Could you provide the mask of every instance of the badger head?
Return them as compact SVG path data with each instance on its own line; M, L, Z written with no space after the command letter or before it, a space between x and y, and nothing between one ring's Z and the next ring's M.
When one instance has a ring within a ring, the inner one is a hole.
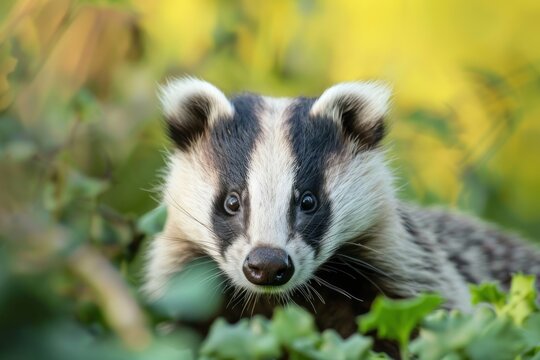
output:
M392 203L391 176L384 163L380 142L384 134L384 119L389 98L389 90L381 84L356 82L338 84L328 89L319 98L270 98L247 93L230 99L212 85L204 81L189 78L172 81L162 88L161 98L169 136L174 145L168 159L163 197L168 209L168 219L164 230L153 242L150 249L146 277L146 291L157 296L171 274L177 271L196 254L202 253L213 258L235 287L257 293L287 293L306 285L318 269L344 244L354 241L373 228Z

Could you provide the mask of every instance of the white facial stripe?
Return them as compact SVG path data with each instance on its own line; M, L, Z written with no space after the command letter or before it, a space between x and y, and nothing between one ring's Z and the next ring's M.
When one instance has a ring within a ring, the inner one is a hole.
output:
M251 160L247 183L250 200L250 218L247 231L248 238L240 237L228 248L225 254L226 261L220 265L237 286L255 292L287 292L305 284L312 275L315 268L313 249L298 237L290 238L289 227L289 209L294 183L295 167L286 121L288 116L287 109L290 103L289 99L272 99L266 98L265 111L259 114L262 128L262 133L257 142ZM292 260L295 267L295 271L292 277L286 284L271 290L254 285L247 280L242 271L242 265L250 251L257 246L266 246L284 249Z
M267 99L266 113L261 114L262 133L255 147L251 162L248 177L248 188L250 199L250 223L248 229L248 234L252 246L267 246L285 248L289 235L288 214L294 181L294 160L291 150L286 127L284 123L286 119L286 108L290 101L283 99Z
M170 157L169 170L163 194L164 201L168 206L168 216L175 219L175 223L182 224L182 233L188 234L191 239L209 254L217 257L219 253L219 246L213 240L211 216L213 209L213 200L219 187L218 176L214 168L200 161L205 157L202 149L195 148L190 153L178 152Z

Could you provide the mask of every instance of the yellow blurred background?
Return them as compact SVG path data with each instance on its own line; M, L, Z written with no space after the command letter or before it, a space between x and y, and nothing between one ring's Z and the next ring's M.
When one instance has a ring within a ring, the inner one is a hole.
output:
M540 239L540 3L535 0L500 2L481 0L409 1L297 0L252 1L206 0L122 0L118 1L26 0L4 0L0 6L0 108L20 125L15 137L6 135L4 147L19 156L39 150L40 155L62 148L65 154L54 160L60 174L75 171L109 183L99 200L122 213L139 215L156 205L144 190L154 187L156 170L161 166L164 143L155 93L157 84L172 76L191 75L209 80L228 93L249 90L277 96L316 95L335 82L381 78L394 86L394 107L389 119L392 125L388 141L402 196L425 203L448 203L513 228L533 238Z

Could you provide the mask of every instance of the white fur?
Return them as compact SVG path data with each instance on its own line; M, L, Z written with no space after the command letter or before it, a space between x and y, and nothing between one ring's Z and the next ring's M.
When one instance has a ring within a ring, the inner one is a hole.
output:
M167 205L167 224L163 232L153 240L148 256L144 292L155 298L161 294L168 279L173 273L179 271L184 264L193 254L193 248L201 249L209 255L215 258L220 257L217 243L212 233L210 216L212 207L212 202L218 186L218 174L202 160L205 155L202 148L198 144L191 152L187 153L176 151L169 155L167 176L162 191L163 202Z
M233 114L234 110L232 105L224 94L220 90L210 83L191 77L169 80L165 85L160 88L159 96L165 116L180 121L189 117L182 116L184 111L186 111L185 105L189 102L189 99L195 96L203 96L210 100L209 119L209 124L212 125L219 115L230 116Z
M355 98L363 105L361 113L357 121L369 124L378 121L385 115L388 110L391 91L388 86L380 82L345 82L333 86L326 90L319 98L312 107L311 112L312 115L324 114L331 117L336 120L340 118L342 110L339 106L339 101L344 98Z

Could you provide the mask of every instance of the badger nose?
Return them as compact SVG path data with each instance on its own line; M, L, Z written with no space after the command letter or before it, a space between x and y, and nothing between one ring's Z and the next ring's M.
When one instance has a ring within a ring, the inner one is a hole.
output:
M275 248L265 247L259 247L252 250L245 259L243 266L243 272L246 278L252 283L256 285L278 286L287 283L294 273L294 266L291 259L284 250Z

